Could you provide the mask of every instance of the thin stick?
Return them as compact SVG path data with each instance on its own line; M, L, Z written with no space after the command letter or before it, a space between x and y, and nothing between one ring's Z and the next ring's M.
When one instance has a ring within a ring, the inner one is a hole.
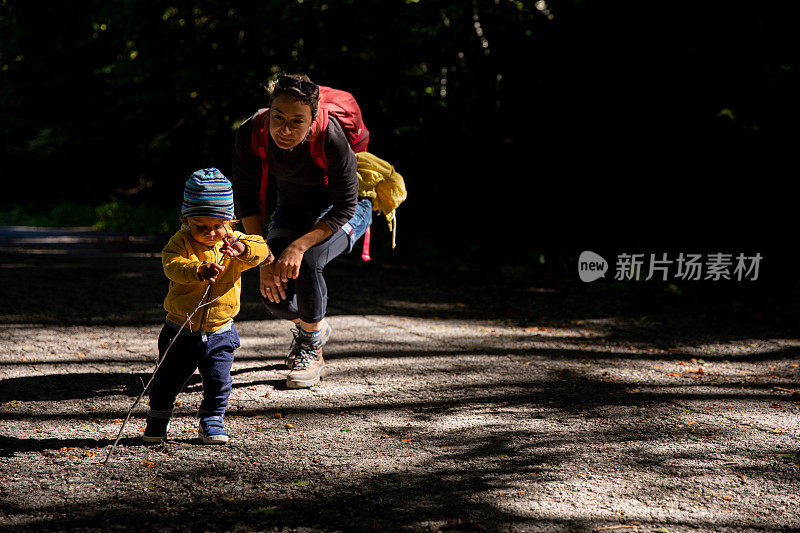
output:
M204 304L202 303L208 294L212 284L209 283L198 305L192 313L188 315L186 320L181 326L157 363L149 380L139 395L129 409L116 438L103 463L104 467L106 465L121 438L124 429L134 409L138 404L145 393L151 384L158 370L165 359L167 354L172 346L179 336L182 330L200 308L207 306L219 299L221 296Z

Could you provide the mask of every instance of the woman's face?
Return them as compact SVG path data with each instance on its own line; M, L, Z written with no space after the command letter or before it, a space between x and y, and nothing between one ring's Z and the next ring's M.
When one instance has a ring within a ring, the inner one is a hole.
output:
M292 98L285 94L281 94L273 100L270 110L269 132L278 147L285 149L293 148L303 141L312 125L312 118L310 106Z

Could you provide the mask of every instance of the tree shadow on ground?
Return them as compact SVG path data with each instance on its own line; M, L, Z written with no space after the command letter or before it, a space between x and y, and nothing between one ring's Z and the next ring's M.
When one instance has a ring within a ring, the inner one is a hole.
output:
M620 525L620 520L599 521L577 513L567 498L557 514L538 505L540 498L551 502L562 491L577 490L575 472L602 476L611 471L610 456L622 453L629 474L655 473L668 487L648 487L649 493L636 492L657 502L675 484L709 472L709 466L687 466L687 462L707 460L708 451L675 446L661 453L649 449L654 442L729 442L735 453L750 459L753 451L729 438L736 429L715 425L689 426L653 412L689 399L742 399L755 392L766 401L779 396L764 394L760 385L741 382L674 386L618 383L569 368L529 376L512 373L497 382L475 380L447 389L451 397L438 397L434 384L405 391L389 402L366 399L350 405L281 407L282 414L299 426L311 426L333 413L376 421L398 412L406 413L413 425L389 421L368 430L376 433L363 453L379 454L380 432L395 440L408 439L406 453L425 454L425 460L393 470L387 464L379 474L367 466L340 473L335 454L326 466L300 460L277 460L285 454L300 454L293 445L302 441L268 441L267 447L234 447L208 460L208 452L198 448L189 461L175 461L173 444L150 449L144 474L140 439L124 438L119 454L108 468L81 469L84 483L106 479L120 483L112 490L84 495L79 503L36 505L15 500L3 502L6 516L26 517L18 530L54 531L76 529L108 529L133 524L144 530L170 529L179 523L182 530L248 530L323 529L353 531L394 531L404 529L439 531L485 531L504 530L593 531L601 524ZM2 385L0 400L31 389L30 399L50 400L107 396L109 384L120 385L132 395L140 390L139 377L119 374L80 374L53 383L54 376L33 376ZM71 447L93 450L111 445L113 439L40 439L0 437L0 455L5 457L38 452L47 453ZM755 518L699 518L668 521L671 526L753 528L762 525ZM465 412L473 416L488 415L503 421L442 430L436 428L439 421ZM5 413L3 419L81 418L85 413ZM776 471L762 469L738 470L752 482L775 483ZM236 417L265 418L275 407L236 410ZM95 410L91 417L119 417L121 411ZM664 523L654 518L636 519L640 524L661 527ZM249 386L246 369L242 369L239 386ZM82 384L63 393L68 383ZM178 445L195 441L175 440Z
M85 373L55 374L8 378L0 380L0 402L17 401L57 401L79 399L95 399L114 396L138 397L150 377L151 373L118 373L89 372ZM188 381L189 386L200 383L200 376L196 374Z

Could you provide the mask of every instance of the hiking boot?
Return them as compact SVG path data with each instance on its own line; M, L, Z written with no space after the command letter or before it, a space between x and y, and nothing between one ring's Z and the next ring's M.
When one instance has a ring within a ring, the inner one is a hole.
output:
M294 389L305 388L309 388L319 383L323 375L324 366L324 362L322 354L322 344L312 345L303 343L298 340L296 344L299 346L297 353L294 359L292 369L287 376L286 383L287 388Z
M224 429L223 420L223 416L220 415L216 416L201 417L198 434L199 438L206 444L225 444L228 442L229 438Z
M294 337L287 356L285 359L284 363L291 371L293 368L295 358L299 352L300 348L300 343L298 327L291 331ZM326 319L323 321L322 330L321 345L325 345L330 337L332 328Z
M146 420L146 426L143 438L144 442L149 443L157 443L165 441L167 438L167 434L170 418L158 418L147 415Z

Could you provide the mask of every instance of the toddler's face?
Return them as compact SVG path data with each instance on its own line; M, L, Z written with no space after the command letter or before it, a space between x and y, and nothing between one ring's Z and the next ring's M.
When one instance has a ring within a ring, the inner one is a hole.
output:
M214 217L196 216L194 217L187 217L186 221L190 229L193 238L204 245L211 247L223 239L230 230L230 220Z

